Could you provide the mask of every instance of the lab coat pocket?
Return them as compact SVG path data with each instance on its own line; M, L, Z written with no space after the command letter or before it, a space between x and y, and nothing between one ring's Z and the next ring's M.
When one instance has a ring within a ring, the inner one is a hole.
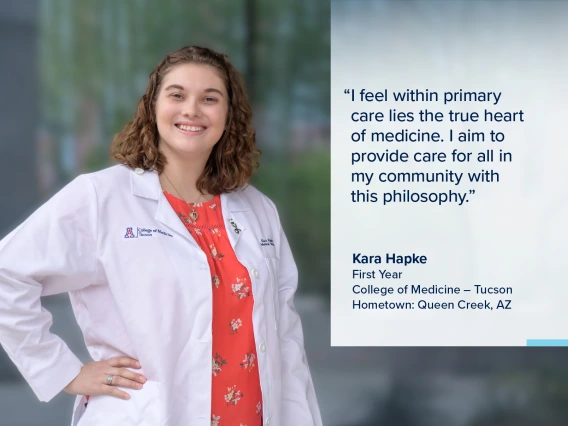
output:
M112 396L104 395L90 396L88 405L76 426L160 426L162 414L161 391L159 382L151 381L147 381L140 390L119 387L119 389L129 393L131 397L128 401Z
M273 311L275 324L274 325L275 330L278 330L279 321L280 317L279 308L279 295L278 297L279 285L278 278L279 274L278 265L279 259L272 257L265 257L266 264L270 274L270 287L268 290L271 299L270 303Z

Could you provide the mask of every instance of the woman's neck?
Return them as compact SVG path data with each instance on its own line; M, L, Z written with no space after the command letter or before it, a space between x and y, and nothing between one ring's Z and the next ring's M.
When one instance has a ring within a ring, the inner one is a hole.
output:
M213 195L207 193L201 194L196 187L196 182L203 171L205 166L205 162L189 161L182 161L168 158L164 170L160 175L160 182L163 189L175 196L191 203L202 202L208 201L213 198Z

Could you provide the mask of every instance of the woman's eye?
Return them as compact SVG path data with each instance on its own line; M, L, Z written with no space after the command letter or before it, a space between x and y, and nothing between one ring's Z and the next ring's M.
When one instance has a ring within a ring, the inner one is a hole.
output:
M177 99L181 99L184 97L179 93L175 93L171 95L173 97Z
M215 102L216 100L216 98L210 97L206 97L205 100L207 102Z

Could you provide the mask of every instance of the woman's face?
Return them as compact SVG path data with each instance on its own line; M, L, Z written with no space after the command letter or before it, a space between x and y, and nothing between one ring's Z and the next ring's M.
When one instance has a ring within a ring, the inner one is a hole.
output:
M189 63L175 66L166 74L162 82L155 107L157 126L160 137L158 149L168 158L172 156L180 156L181 158L206 160L214 146L220 139L226 126L229 100L225 85L217 70L211 66L200 64Z

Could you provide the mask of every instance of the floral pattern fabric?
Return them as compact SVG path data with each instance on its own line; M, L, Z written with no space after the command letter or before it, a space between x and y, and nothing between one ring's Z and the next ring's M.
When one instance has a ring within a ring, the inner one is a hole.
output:
M213 304L212 339L213 349L212 353L211 426L262 426L262 396L258 371L257 358L252 320L253 298L250 278L247 269L238 261L229 241L222 214L220 199L218 195L208 202L198 203L187 203L164 190L165 196L178 216L197 243L206 254L211 274L211 281L203 284L211 286Z

